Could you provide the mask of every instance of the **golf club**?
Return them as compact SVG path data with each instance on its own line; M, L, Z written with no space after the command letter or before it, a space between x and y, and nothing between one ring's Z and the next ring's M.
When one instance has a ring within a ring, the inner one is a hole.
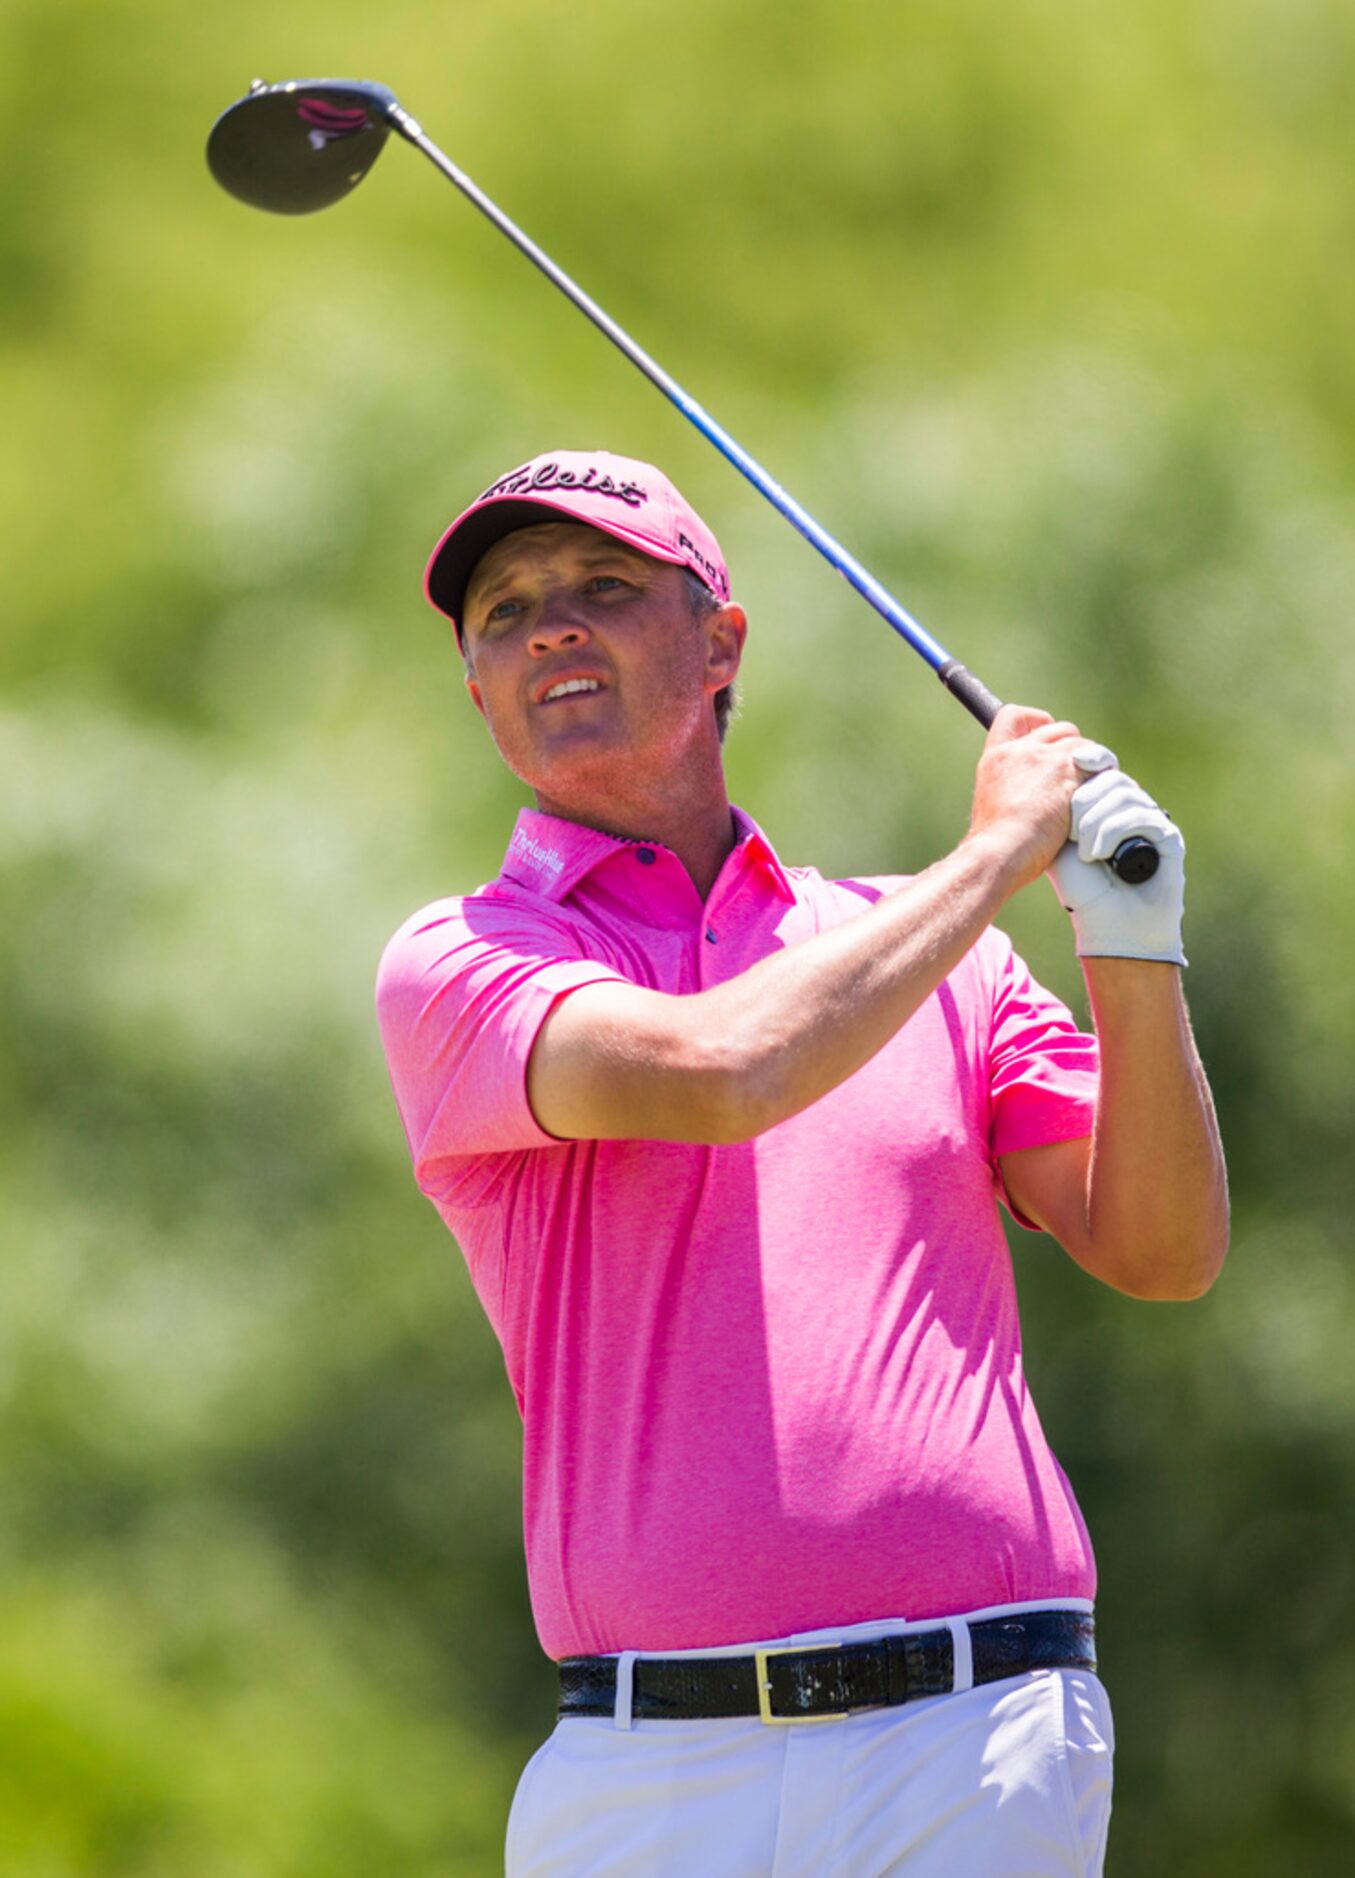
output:
M369 81L322 78L268 84L259 80L218 118L209 135L206 159L221 187L251 206L283 214L305 214L337 203L364 179L392 129L418 148L639 369L869 603L936 672L944 685L986 729L1002 707L1000 700L922 626L678 384L433 143L387 87ZM1122 842L1109 864L1123 881L1138 885L1155 874L1159 857L1152 843L1139 836Z

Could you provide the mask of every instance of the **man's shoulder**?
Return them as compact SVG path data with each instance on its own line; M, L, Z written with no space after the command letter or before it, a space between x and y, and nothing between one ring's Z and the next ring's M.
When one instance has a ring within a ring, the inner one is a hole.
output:
M496 913L506 916L524 906L529 912L533 903L546 904L541 896L531 894L509 879L500 877L461 893L450 893L431 900L408 916L397 929L394 938L419 931L427 927L473 916L481 911L489 917Z
M876 876L850 876L824 881L825 887L845 898L858 901L864 904L872 904L907 885L913 876L906 874Z
M874 903L905 884L912 876L907 875L830 877L813 864L790 864L777 856L777 864L797 899L840 904L845 911L855 911Z
M794 884L798 896L807 901L818 900L834 910L838 918L846 918L864 910L910 884L917 876L913 874L861 875L825 879L813 868L786 867L784 871ZM1013 955L1010 939L999 927L988 925L948 976L949 981L968 979L990 983L1005 968Z
M462 894L448 895L426 903L401 923L383 949L377 975L378 990L398 973L446 956L452 949L476 944L557 945L569 938L578 922L562 906L508 878L500 877Z

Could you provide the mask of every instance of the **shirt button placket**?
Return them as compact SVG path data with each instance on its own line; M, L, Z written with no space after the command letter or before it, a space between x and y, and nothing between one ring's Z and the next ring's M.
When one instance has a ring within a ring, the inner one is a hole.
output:
M720 954L721 927L710 916L711 909L707 908L701 925L698 929L696 948L698 973L701 982L706 985L722 982L725 961Z

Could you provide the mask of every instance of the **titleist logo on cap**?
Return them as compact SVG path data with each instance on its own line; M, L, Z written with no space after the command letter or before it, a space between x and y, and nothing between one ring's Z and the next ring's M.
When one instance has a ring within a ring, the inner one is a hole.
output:
M599 472L596 466L590 465L581 473L561 468L555 462L545 462L533 469L529 463L501 478L484 491L478 500L483 501L503 495L521 494L527 491L574 488L616 499L637 508L649 500L649 493L643 486L632 481L617 482L611 475Z

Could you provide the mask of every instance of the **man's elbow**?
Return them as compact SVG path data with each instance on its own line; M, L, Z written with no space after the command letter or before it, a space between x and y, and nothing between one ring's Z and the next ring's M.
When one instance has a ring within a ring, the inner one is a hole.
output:
M1144 1278L1133 1278L1116 1286L1125 1294L1137 1301L1154 1302L1190 1302L1200 1300L1212 1287L1218 1273L1192 1274L1154 1275Z
M1199 1300L1209 1292L1222 1270L1228 1247L1228 1230L1226 1226L1185 1240L1140 1242L1109 1266L1102 1275L1117 1289L1136 1300L1159 1302L1186 1302Z

